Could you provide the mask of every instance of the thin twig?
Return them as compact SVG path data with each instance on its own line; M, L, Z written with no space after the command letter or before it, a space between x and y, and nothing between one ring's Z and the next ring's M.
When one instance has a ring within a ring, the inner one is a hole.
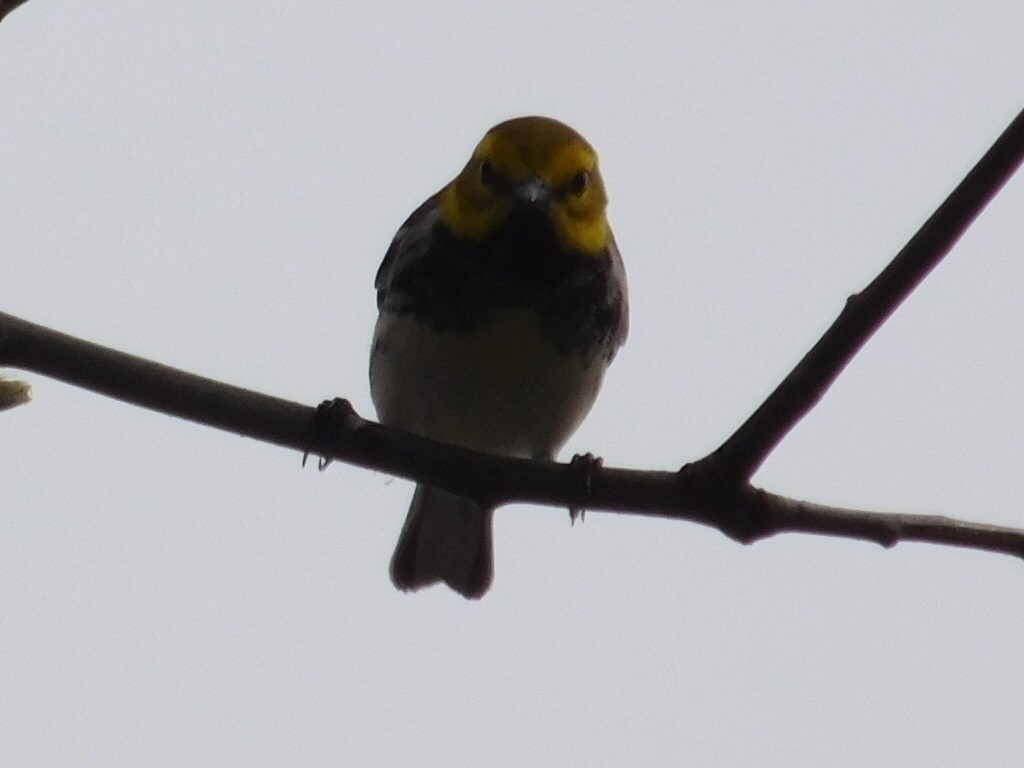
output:
M1024 115L1022 111L969 173L884 270L860 294L852 296L837 319L819 341L743 425L712 454L721 474L749 480L786 434L814 407L852 358L890 315L951 249L967 228L1024 161Z

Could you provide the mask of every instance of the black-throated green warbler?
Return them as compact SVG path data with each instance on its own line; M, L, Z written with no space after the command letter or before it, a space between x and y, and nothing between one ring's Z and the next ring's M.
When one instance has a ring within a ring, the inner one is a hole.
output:
M499 455L551 459L577 428L595 401L605 370L627 335L628 316L625 272L606 215L607 197L593 148L574 129L547 117L523 117L498 124L483 137L463 171L450 183L423 203L399 229L382 262L375 281L379 316L373 340L369 372L373 402L382 423L431 438ZM404 591L443 581L467 598L480 598L493 580L492 511L442 490L421 485L417 488L391 564L392 581Z

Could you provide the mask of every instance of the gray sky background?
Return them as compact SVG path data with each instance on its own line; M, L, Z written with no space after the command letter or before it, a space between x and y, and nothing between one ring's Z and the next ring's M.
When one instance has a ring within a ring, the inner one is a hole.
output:
M672 469L711 450L737 426L916 229L1023 106L1024 4L1007 3L538 4L100 3L30 0L0 27L0 309L93 340L240 385L309 403L342 394L369 416L366 356L375 313L372 277L395 229L419 202L455 175L486 128L507 117L540 112L570 122L598 147L612 201L610 215L629 270L633 327L594 411L564 453L591 450L615 465ZM496 515L496 586L479 604L440 589L405 596L391 588L386 567L411 495L411 484L338 464L323 474L300 467L300 455L120 404L34 375L34 403L0 416L0 764L14 766L125 765L557 765L848 766L1018 765L1024 739L1024 563L1007 557L922 545L896 547L787 535L746 548L690 524L595 513L571 528L565 510L510 506ZM826 503L962 517L1024 527L1024 398L1021 394L1024 179L1018 175L755 478L769 489Z

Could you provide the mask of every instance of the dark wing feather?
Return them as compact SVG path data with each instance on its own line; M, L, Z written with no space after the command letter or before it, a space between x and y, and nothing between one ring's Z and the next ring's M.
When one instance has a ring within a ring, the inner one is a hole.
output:
M387 250L375 278L378 308L383 309L390 300L400 299L399 295L392 295L391 287L396 277L407 271L424 257L431 241L430 235L439 218L440 210L440 191L427 199L411 214L398 230Z
M623 262L614 236L610 235L607 253L609 267L606 282L607 291L605 304L607 308L609 333L608 337L609 360L625 342L628 335L629 323L628 298L628 290L627 279Z

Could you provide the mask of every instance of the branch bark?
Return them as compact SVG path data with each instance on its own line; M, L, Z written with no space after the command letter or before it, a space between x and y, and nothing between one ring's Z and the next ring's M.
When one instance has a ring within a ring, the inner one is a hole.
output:
M0 364L31 371L131 403L275 444L434 485L490 505L527 502L683 519L716 528L743 544L788 531L868 540L887 546L903 541L922 541L1024 556L1024 531L943 517L887 513L828 507L772 494L749 484L749 477L791 428L817 402L860 347L943 256L1024 159L1024 111L887 268L858 296L853 297L830 329L747 422L714 453L675 472L605 468L585 462L560 463L532 461L487 455L404 433L361 418L346 404L323 411L202 377L103 347L0 313Z
M873 334L951 249L970 225L1018 168L1024 158L1024 115L1022 111L968 174L883 271L860 293L850 297L842 313L819 341L743 425L712 454L722 473L745 480L750 478L783 438L820 400L841 372Z
M271 443L434 485L471 497L483 504L526 502L682 519L712 527L745 544L783 532L820 534L866 540L890 546L900 541L924 541L1024 556L1024 531L946 518L872 512L828 507L779 496L720 475L714 463L704 460L675 471L634 470L567 463L530 461L484 454L405 433L365 419L346 406L323 413L314 408L223 383L97 345L0 313L0 364L28 370L143 407Z

